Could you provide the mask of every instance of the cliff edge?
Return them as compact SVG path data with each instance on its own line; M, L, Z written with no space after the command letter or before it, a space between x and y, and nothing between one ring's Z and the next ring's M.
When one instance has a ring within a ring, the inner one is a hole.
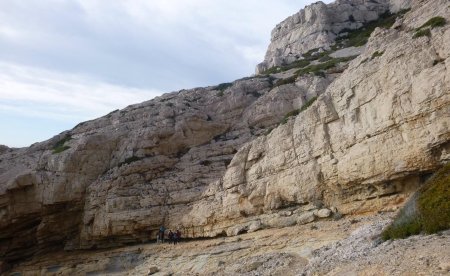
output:
M338 39L331 36L310 46L296 46L283 40L298 31L294 26L276 32L278 47L294 48L303 57L254 76L215 86L173 92L81 124L48 140L25 148L0 150L0 257L4 263L13 264L34 256L58 250L96 249L146 242L154 238L161 224L173 229L180 228L186 238L233 236L265 229L301 225L327 218L395 210L434 172L450 160L450 7L447 0L379 1L343 0L327 6L320 2L306 8L302 13L306 16L310 10L351 10L356 24ZM315 28L299 20L298 26L316 29L318 37L323 34L322 14ZM349 44L361 35L366 43L357 51ZM349 23L328 23L333 29L347 28ZM438 26L426 24L435 17L442 18ZM380 15L393 8L400 12Z

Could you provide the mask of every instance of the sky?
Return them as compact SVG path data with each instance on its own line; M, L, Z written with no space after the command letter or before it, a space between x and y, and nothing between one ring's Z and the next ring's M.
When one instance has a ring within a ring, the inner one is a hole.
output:
M12 147L21 147L45 140L84 121L96 118L118 109L153 98L167 92L228 82L253 74L256 65L263 60L265 52L270 41L270 33L276 24L315 0L99 0L0 0L0 144Z

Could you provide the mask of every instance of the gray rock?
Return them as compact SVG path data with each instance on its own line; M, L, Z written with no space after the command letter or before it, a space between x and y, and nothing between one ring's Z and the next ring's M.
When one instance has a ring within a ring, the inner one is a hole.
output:
M291 61L293 57L298 58L302 54L310 50L318 48L328 48L333 43L339 32L345 29L356 29L361 27L364 23L378 19L379 16L389 10L391 5L389 0L368 1L362 0L340 0L327 5L320 1L307 6L295 14L289 17L275 27L271 34L271 42L266 53L264 61L256 67L256 74L274 66L278 66ZM396 0L392 7L397 10L401 7L405 7L407 5Z
M320 218L326 218L330 216L332 212L331 211L331 210L324 208L325 209L321 209L316 212L315 215Z
M232 234L250 230L253 221L260 220L263 226L282 227L314 221L314 214L298 212L286 217L276 216L277 212L295 206L310 208L311 202L319 201L339 209L342 214L390 210L392 206L406 199L423 181L422 175L434 170L448 160L450 88L449 78L450 36L449 24L433 29L430 37L413 39L410 30L415 29L434 16L440 15L450 22L446 0L414 1L412 10L404 16L402 29L375 30L361 55L351 62L343 73L325 77L301 76L293 83L273 88L273 80L268 77L252 77L216 87L199 88L169 93L150 101L130 106L94 120L82 123L71 130L28 148L9 149L0 153L0 259L24 258L56 244L72 249L100 248L145 241L155 236L161 224L172 229L181 228L184 237L209 237L222 234L224 229L231 229ZM385 7L385 1L336 1L336 11L346 11L351 3L356 3L354 16L377 16ZM319 16L328 7L318 3L300 13L316 24L318 37L323 30ZM281 41L303 18L292 18L293 25L276 31ZM280 124L281 119L296 108L299 114ZM316 96L317 100L302 111L302 105ZM35 225L29 230L19 225ZM374 52L383 53L372 59ZM326 39L319 45L326 47ZM367 2L367 11L361 11Z
M309 223L314 221L315 219L315 217L314 212L306 212L299 215L298 215L296 223L300 225Z
M364 51L365 47L363 46L359 47L350 47L338 50L330 54L329 56L335 58L340 58L354 56L359 55Z

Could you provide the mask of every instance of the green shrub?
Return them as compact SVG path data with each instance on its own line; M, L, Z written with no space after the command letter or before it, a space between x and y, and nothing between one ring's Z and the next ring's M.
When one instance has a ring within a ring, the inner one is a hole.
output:
M286 124L289 118L295 116L296 116L300 113L300 109L297 109L293 110L287 113L283 118L280 123L281 125Z
M319 72L314 72L314 75L320 77L325 78L326 76L326 74L322 71L317 71Z
M361 28L353 30L345 29L340 32L348 34L340 38L336 39L337 44L341 44L341 47L349 47L353 46L357 47L362 46L366 44L371 34L375 29L376 27L380 27L389 28L393 25L397 16L389 13L384 13L386 14L381 15L379 19L374 21L369 22L363 25Z
M273 74L281 72L281 67L275 66L273 67L272 67L263 71L262 73L261 71L261 74L266 75Z
M57 154L66 150L70 148L70 146L66 146L65 143L71 140L73 138L69 135L66 135L66 136L55 144L53 148L53 154Z
M283 67L282 70L285 71L289 70L293 68L301 68L309 65L310 63L310 61L305 59L301 59L303 60L298 60L290 64Z
M423 30L417 30L413 36L413 38L417 38L419 37L426 36L430 37L431 36L431 32L430 29L425 29Z
M371 59L375 59L374 58L382 56L384 53L384 51L381 52L377 51L373 53Z
M388 226L382 233L382 239L384 240L405 238L409 236L418 234L421 232L422 226L420 218L418 214L417 203L417 195L414 195L404 206L397 215L391 225Z
M317 100L317 97L314 97L309 100L301 107L300 112L304 111L305 110L313 103Z
M283 79L278 80L275 84L274 87L276 87L287 84L294 83L295 83L297 76L296 75Z
M289 118L292 117L296 116L308 108L312 103L316 101L317 97L313 97L304 104L300 109L296 109L289 112L284 116L280 123L281 125L286 124Z
M423 230L427 233L433 233L450 228L450 163L436 173L430 181L424 186L418 199L419 210L422 216L422 220Z
M356 47L362 46L366 44L371 34L377 27L386 28L390 28L394 24L397 17L401 16L409 10L403 10L395 14L387 12L381 15L377 20L369 22L364 24L361 28L352 30L348 29L341 30L341 33L348 33L344 36L340 37L336 39L335 49L349 47L353 46Z
M332 59L333 58L328 55L325 55L317 60L320 62L324 62L328 61Z
M310 59L314 56L312 55L317 52L317 50L318 52L320 48L315 48L313 49L312 49L307 52L302 54L302 56L306 59Z
M298 76L304 75L310 73L315 73L333 68L338 64L342 62L346 62L351 60L355 58L357 56L351 56L353 57L338 58L334 58L326 62L314 65L311 65L307 67L297 70L295 74Z
M298 60L287 65L282 66L278 67L272 67L262 72L261 74L271 74L283 72L294 68L302 68L309 65L310 63L310 61L306 59L301 59L303 60Z
M445 18L438 16L430 19L420 27L416 30L424 29L423 28L429 27L432 29L436 27L440 27L445 25L446 23L446 22Z
M228 88L232 86L232 83L222 83L218 85L215 88L215 89L223 92L224 91Z
M400 211L392 223L382 233L382 239L385 240L403 238L423 232L430 234L450 228L450 162L441 169L421 188L413 196Z
M419 37L426 36L430 37L431 36L431 32L430 30L434 28L443 26L447 23L446 22L445 18L439 16L429 19L428 21L418 28L417 28L415 33L413 36L413 38L417 38Z

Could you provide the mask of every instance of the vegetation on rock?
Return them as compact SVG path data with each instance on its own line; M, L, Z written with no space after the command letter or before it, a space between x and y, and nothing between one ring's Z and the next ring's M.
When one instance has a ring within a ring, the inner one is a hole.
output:
M377 51L373 53L371 59L375 59L374 58L382 56L384 53L384 51L378 52L380 51Z
M266 75L268 74L271 74L283 72L294 68L302 68L309 65L312 60L310 59L301 59L287 65L281 66L272 67L268 69L261 73Z
M438 16L430 19L420 27L417 29L422 29L428 27L429 27L432 29L436 27L440 27L445 25L446 23L446 22L445 18Z
M280 123L280 124L284 124L287 123L288 119L291 117L297 116L299 114L308 108L313 103L317 100L317 97L313 97L304 104L300 109L296 109L289 112L285 115Z
M69 135L66 136L55 144L53 148L53 154L57 154L62 152L70 148L70 146L66 146L65 143L71 140L73 138Z
M218 85L217 85L215 89L220 91L222 92L226 90L228 88L232 86L232 83L222 83Z
M427 233L433 233L450 228L450 162L444 168L437 172L435 176L424 187L418 199L419 210L422 216L422 224L423 230Z
M413 36L413 38L417 38L419 37L426 36L430 37L431 36L431 32L430 29L426 29L424 30L420 30L416 31L416 32Z
M445 18L438 16L430 19L421 26L418 28L417 28L415 33L413 36L413 38L417 38L419 37L426 36L430 37L431 35L431 29L438 27L444 26L446 23L446 22Z
M293 76L283 79L278 80L275 84L274 87L276 87L287 84L294 83L296 81L297 77L298 76L294 75Z
M404 238L424 232L430 234L450 228L450 162L440 170L420 189L416 193L404 206L394 220L392 224L387 227L382 233L382 239L384 240Z
M298 76L304 75L309 73L313 73L315 74L319 72L323 71L336 67L339 63L343 62L347 62L355 58L356 58L356 56L352 56L350 57L338 58L334 58L323 63L318 64L309 66L301 69L297 70L295 74Z
M331 47L335 50L340 48L344 48L353 46L356 47L362 46L366 44L371 34L377 27L386 28L390 28L394 24L396 19L404 14L410 10L403 10L399 12L394 14L387 12L381 15L377 20L369 22L362 26L361 28L352 30L348 29L345 29L340 32L341 34L348 33L336 39L336 44Z

